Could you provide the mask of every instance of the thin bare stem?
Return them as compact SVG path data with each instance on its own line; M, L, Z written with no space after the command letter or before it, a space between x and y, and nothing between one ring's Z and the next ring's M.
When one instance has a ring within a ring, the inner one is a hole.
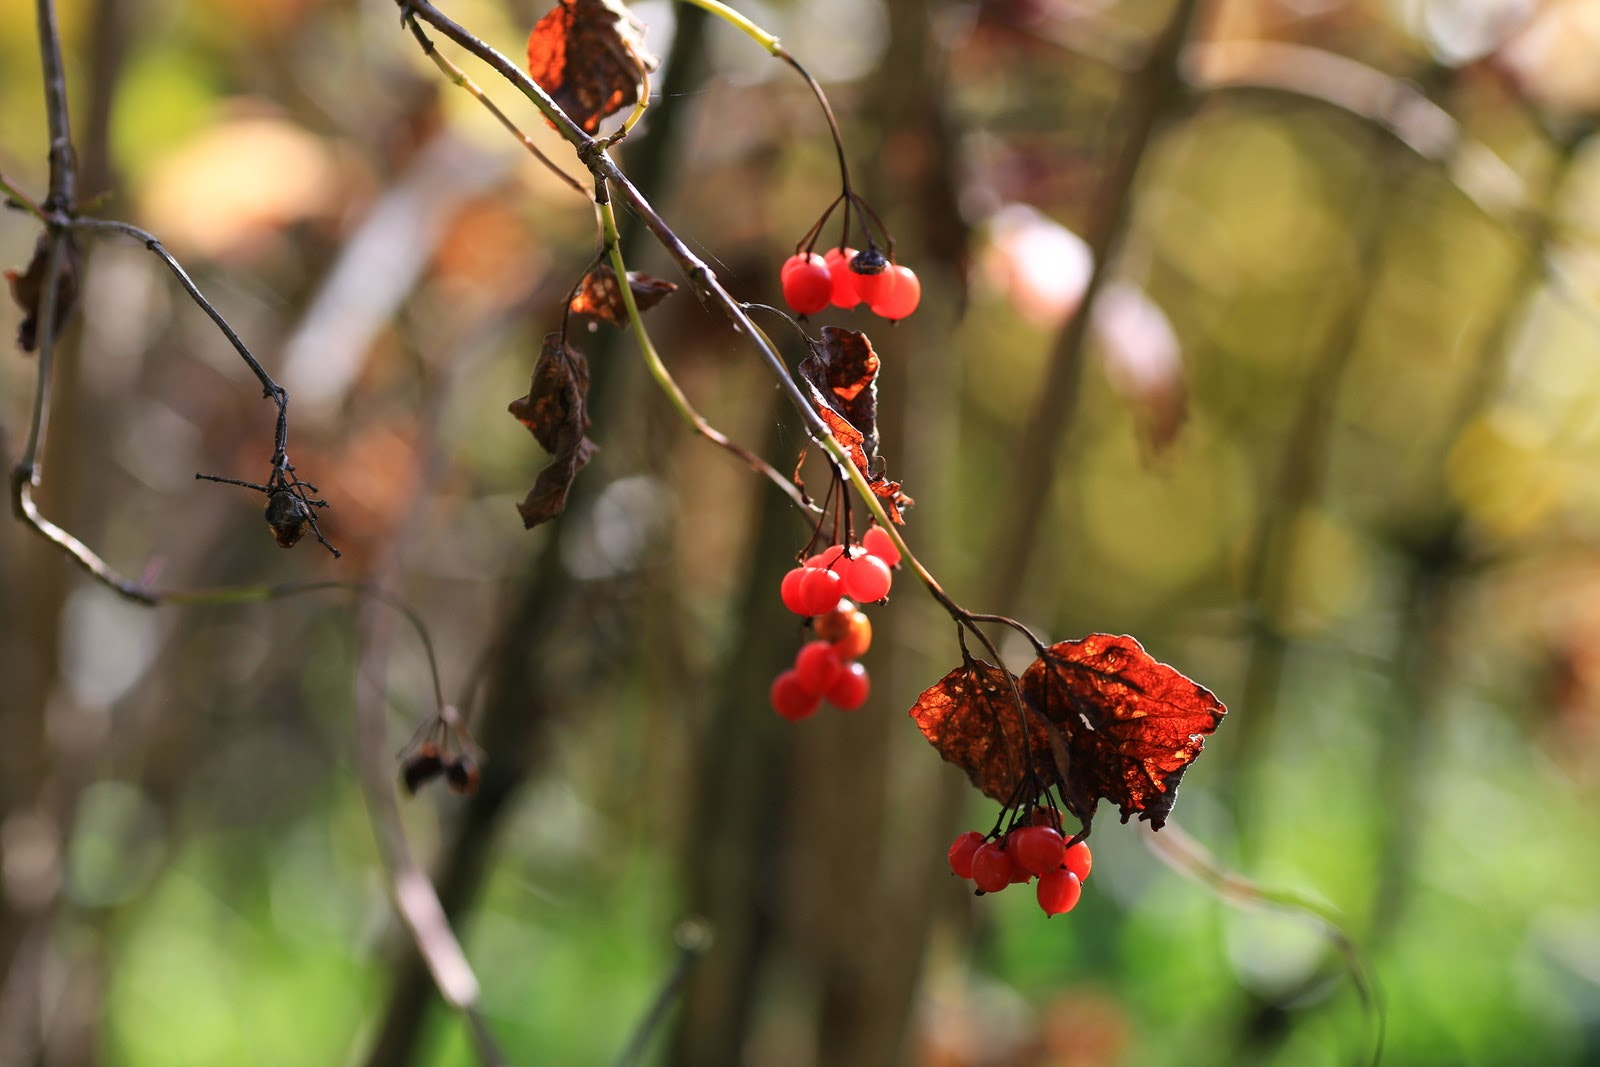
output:
M439 52L413 16L409 12L404 15L404 21L418 41L424 52L452 83L463 89L473 96L542 164L562 182L587 199L588 193L583 184L563 170L533 142L525 132L485 95L479 86L458 67Z
M1195 839L1169 820L1158 834L1152 827L1144 838L1152 853L1174 870L1208 887L1227 903L1238 908L1271 909L1292 915L1314 925L1342 957L1365 1014L1372 1022L1372 1054L1369 1062L1375 1067L1381 1060L1386 1028L1386 1011L1381 991L1361 950L1342 926L1337 915L1329 907L1291 890L1268 888L1224 867Z
M703 919L687 919L680 923L674 934L678 952L673 964L645 1015L640 1021L626 1046L616 1062L616 1067L632 1067L640 1061L652 1037L681 993L684 985L697 962L711 948L713 937L712 930Z
M43 205L46 212L70 212L76 207L76 157L72 142L66 80L61 51L59 29L52 0L36 0L37 32L44 83L46 112L49 135L49 193Z
M776 55L781 51L778 37L767 32L741 13L716 0L681 0L684 2L700 8L722 19L740 30L753 39L771 54Z

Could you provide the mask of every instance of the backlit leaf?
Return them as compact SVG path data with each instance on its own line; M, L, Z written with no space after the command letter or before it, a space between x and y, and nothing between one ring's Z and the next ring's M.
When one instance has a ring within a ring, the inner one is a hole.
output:
M577 293L568 304L571 313L590 316L619 326L627 322L627 310L613 270L610 266L601 265L587 275ZM639 272L628 271L628 280L636 305L642 313L658 304L679 287L674 283Z
M1067 740L1070 763L1059 776L1064 804L1087 827L1100 797L1118 805L1123 822L1136 814L1159 830L1171 810L1181 776L1203 748L1205 736L1212 733L1227 710L1211 693L1172 667L1153 659L1133 637L1095 634L1078 641L1063 641L1048 648L1021 677L1024 699L1060 728Z
M1025 768L1021 732L1012 685L1017 680L1003 669L985 661L969 659L924 691L910 710L911 717L945 759L962 767L979 790L1003 804L1013 801L1022 782ZM1030 721L1030 746L1036 762L1041 753L1048 762L1048 741L1041 726Z
M595 134L602 119L638 102L644 90L644 75L658 63L642 46L642 26L618 0L561 0L554 9L539 20L530 35L527 46L530 75L585 132Z
M543 448L552 454L551 462L542 470L528 496L517 506L527 529L558 516L565 508L568 491L578 470L587 463L598 448L585 435L590 423L585 407L589 378L586 356L564 342L561 332L547 334L532 375L529 394L510 403L509 411L528 428Z

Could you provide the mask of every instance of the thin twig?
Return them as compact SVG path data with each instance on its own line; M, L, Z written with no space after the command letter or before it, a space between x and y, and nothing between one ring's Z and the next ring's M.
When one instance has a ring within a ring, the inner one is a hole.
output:
M681 993L684 985L697 962L711 947L713 934L710 927L703 919L688 919L679 924L675 934L678 953L649 1008L636 1027L628 1043L616 1061L616 1067L632 1067L639 1062L652 1037Z

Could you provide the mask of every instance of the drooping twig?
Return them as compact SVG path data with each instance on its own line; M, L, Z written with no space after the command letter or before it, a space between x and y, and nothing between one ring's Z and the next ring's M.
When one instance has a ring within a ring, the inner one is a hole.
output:
M632 1067L640 1061L651 1040L680 994L696 963L712 947L713 933L708 924L698 919L688 919L679 924L674 935L678 951L672 966L660 986L649 1008L635 1029L628 1043L616 1061L616 1067Z

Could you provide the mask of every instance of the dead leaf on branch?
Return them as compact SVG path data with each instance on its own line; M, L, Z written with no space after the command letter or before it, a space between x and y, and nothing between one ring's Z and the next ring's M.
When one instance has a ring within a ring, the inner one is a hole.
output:
M1012 686L1018 680L1007 671L985 661L968 659L922 693L909 712L923 733L946 760L962 767L979 791L1005 805L1015 799L1025 774L1024 749ZM1037 765L1041 752L1049 760L1049 743L1042 726L1030 716L1028 744Z
M806 385L815 409L884 505L892 521L903 524L902 510L915 502L901 491L900 483L886 479L878 449L878 432L876 424L876 378L881 364L866 334L828 326L823 327L821 344L812 343L812 353L799 363L798 374Z
M1051 646L1022 674L1018 687L1028 719L1028 744L1039 785L1057 784L1065 807L1087 828L1102 797L1117 805L1124 822L1136 814L1159 830L1172 808L1180 779L1227 711L1213 694L1170 666L1153 659L1133 637L1097 634ZM909 713L944 758L963 767L981 791L1005 804L1016 798L1024 783L1023 745L1015 705L1001 669L984 663L976 673L970 660L921 695ZM1041 717L1054 725L1065 742L1065 766L1058 765Z
M41 232L27 267L21 272L7 269L4 273L14 301L25 314L18 327L17 344L24 353L36 351L45 285L45 278L49 268L51 237L48 232ZM59 333L75 306L78 288L79 255L77 246L68 236L56 298L54 332Z
M566 343L560 331L547 334L532 375L529 394L510 403L508 410L528 428L540 445L552 455L551 462L541 471L527 497L517 506L527 529L554 518L562 512L574 477L598 449L585 435L590 424L586 409L589 375L586 356Z
M595 134L602 119L638 102L644 92L645 73L655 69L659 61L643 47L643 27L619 0L560 0L556 7L539 20L530 35L527 47L530 75L586 133Z
M572 313L587 316L621 326L625 324L628 318L626 306L614 272L610 266L601 265L586 275L577 293L568 304ZM675 283L639 272L629 271L627 277L636 305L641 313L655 306L678 289Z

